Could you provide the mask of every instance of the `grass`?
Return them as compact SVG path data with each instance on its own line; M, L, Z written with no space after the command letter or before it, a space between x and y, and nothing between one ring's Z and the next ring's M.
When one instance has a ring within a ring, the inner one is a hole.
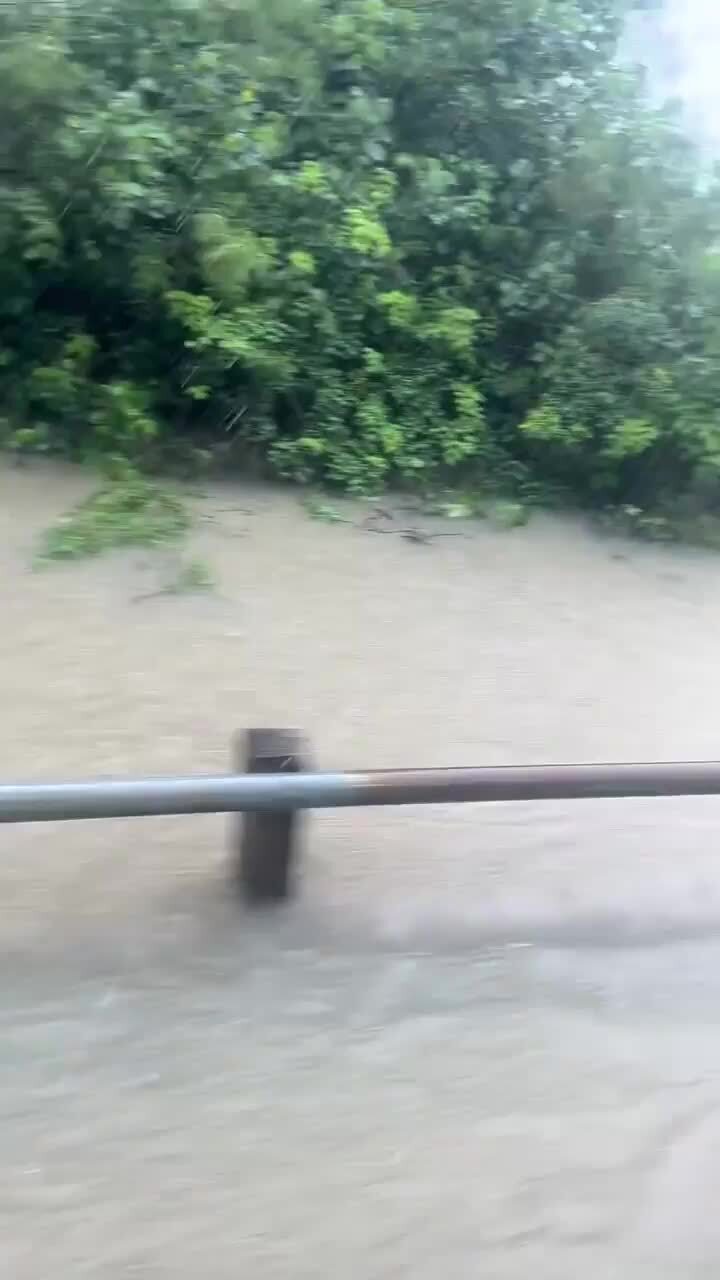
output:
M530 511L526 504L515 501L497 501L491 509L491 516L500 527L506 529L518 528L527 524L530 518Z
M190 512L183 498L158 481L143 474L123 461L96 491L64 515L42 535L33 562L38 568L55 562L72 561L95 556L114 549L133 547L156 547L180 542L192 524ZM497 525L510 529L526 523L530 514L527 505L519 501L497 500L488 509L482 495L447 491L425 499L424 512L457 521L490 515ZM202 560L179 560L176 575L154 594L173 595L211 591L214 585L211 570ZM352 523L335 507L313 495L306 495L303 505L309 517L327 523Z
M204 561L197 559L192 559L187 561L181 561L178 566L176 575L166 585L163 589L164 594L173 595L213 591L215 583L209 566Z
M178 542L188 531L191 521L187 506L179 496L157 482L130 468L123 468L114 478L110 478L95 493L64 515L43 534L35 560L36 566L41 567L57 561L71 561L98 555L109 550L126 547L159 547ZM138 598L145 599L157 595L176 595L211 591L215 588L211 568L201 559L179 559L172 577L158 590L149 592Z
M134 546L157 546L175 541L186 533L190 524L190 515L181 498L156 482L131 470L116 479L108 480L101 488L62 517L42 535L35 561L38 566L57 561L68 561L94 556L111 549Z
M304 499L303 505L309 517L313 519L327 523L350 523L349 519L341 514L334 506L323 502L312 496L309 496Z
M529 522L532 510L531 505L526 501L505 497L500 493L487 489L475 492L449 491L442 494L426 498L425 509L426 514L443 517L450 520L464 520L488 518L501 528L510 529L521 527Z

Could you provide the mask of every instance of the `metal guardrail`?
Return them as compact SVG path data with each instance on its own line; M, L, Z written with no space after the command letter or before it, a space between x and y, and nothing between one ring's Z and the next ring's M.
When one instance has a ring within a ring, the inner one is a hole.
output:
M238 775L53 784L0 785L0 824L207 813L243 813L238 842L240 880L246 897L253 901L276 900L289 896L293 865L296 860L298 815L306 809L474 802L527 801L720 794L720 762L462 768L321 773L305 771L300 739L290 731L250 730L244 743Z
M0 823L13 823L257 811L267 813L289 810L431 804L720 794L720 764L621 764L613 765L505 767L305 773L236 776L232 775L129 781L96 781L60 784L0 785Z

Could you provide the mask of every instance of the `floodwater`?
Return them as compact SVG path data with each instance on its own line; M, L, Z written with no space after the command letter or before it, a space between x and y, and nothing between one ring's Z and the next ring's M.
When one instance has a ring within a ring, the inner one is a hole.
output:
M65 1276L322 1280L329 1276L471 1280L635 1280L718 1275L720 1239L714 1192L720 1178L720 800L698 799L345 811L308 818L302 897L288 909L248 916L230 892L224 818L183 818L3 828L0 862L0 1259L12 1280ZM291 725L307 734L314 764L331 768L718 757L720 558L610 541L574 522L539 518L518 531L432 522L396 508L383 537L360 527L362 511L347 507L349 524L313 521L294 494L212 485L198 507L191 552L212 565L218 590L202 595L154 594L175 571L171 555L136 552L30 573L36 535L88 487L82 474L40 465L0 471L0 777L22 780L224 771L233 734L249 725ZM418 544L392 531L417 526L461 535Z

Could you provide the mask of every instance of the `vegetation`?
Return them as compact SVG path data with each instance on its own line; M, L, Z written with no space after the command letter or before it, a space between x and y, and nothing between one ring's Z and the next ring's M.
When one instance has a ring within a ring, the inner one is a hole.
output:
M178 496L137 472L131 471L111 478L96 492L64 516L44 534L37 558L39 567L51 561L72 560L94 555L119 546L156 546L176 541L186 532L189 524L189 514L186 506Z
M212 573L209 567L202 559L191 559L181 562L175 576L166 587L166 591L171 594L208 592L213 590L214 584Z
M211 569L203 560L193 559L187 560L179 559L172 572L158 588L141 593L135 597L136 603L160 597L171 597L188 594L202 594L211 592L216 588Z
M517 524L526 499L553 491L587 504L636 512L635 525L658 532L720 503L720 197L671 115L644 106L641 79L613 61L624 5L618 0L212 0L12 0L0 11L0 70L5 88L0 140L0 387L7 446L93 459L116 454L145 469L173 457L260 462L286 478L372 494L388 483L479 488L491 481L506 491L505 521ZM50 536L47 554L66 555L89 537L87 507ZM95 498L92 550L116 520L113 496ZM154 539L181 520L178 509L159 503L148 523Z

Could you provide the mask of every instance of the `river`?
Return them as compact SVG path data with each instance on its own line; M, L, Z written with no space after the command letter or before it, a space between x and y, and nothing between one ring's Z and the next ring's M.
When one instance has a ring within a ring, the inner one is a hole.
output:
M0 1234L5 1270L17 1280L48 1275L236 1278L243 1271L281 1280L319 1280L337 1271L367 1277L599 1280L715 1276L720 1257L713 1188L720 1174L720 872L717 859L720 799L528 804L338 812L308 818L302 895L288 910L248 916L229 892L225 820L185 818L4 828L0 864L0 1126ZM214 484L198 499L191 552L212 566L218 589L200 595L153 595L173 571L172 554L134 551L31 573L29 563L39 532L88 488L82 473L41 463L0 470L0 776L16 780L224 771L233 734L252 724L301 728L317 766L345 768L718 757L720 559L706 553L621 542L573 520L537 516L523 529L430 520L395 504L383 537L362 528L362 510L343 506L348 524L314 521L293 492ZM406 526L457 535L418 544L398 534Z

